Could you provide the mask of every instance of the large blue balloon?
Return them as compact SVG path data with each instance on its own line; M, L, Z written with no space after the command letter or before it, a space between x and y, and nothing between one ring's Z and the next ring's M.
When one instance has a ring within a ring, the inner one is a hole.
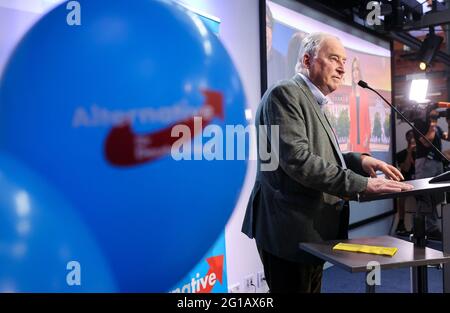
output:
M224 130L226 124L246 126L244 114L245 101L239 77L226 51L215 34L208 30L196 15L170 2L150 0L133 1L111 0L105 1L81 1L81 25L70 26L65 22L68 12L64 3L42 18L23 38L9 61L0 84L0 148L11 153L47 178L75 206L100 244L122 291L165 291L187 273L214 242L224 226L237 201L246 170L246 160L234 160L175 160L167 149L177 138L171 137L172 125L181 124L198 136L198 129L214 123ZM202 126L192 126L195 114L204 117ZM211 150L225 157L226 150L217 146ZM192 152L202 147L197 142Z
M19 162L8 156L0 153L0 292L86 292L113 291L117 290L109 266L90 232L74 211L72 206L44 179Z

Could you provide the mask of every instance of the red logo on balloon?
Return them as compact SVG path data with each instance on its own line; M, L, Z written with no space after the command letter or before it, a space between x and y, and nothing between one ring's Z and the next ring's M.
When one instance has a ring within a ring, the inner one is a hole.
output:
M200 285L197 293L210 293L215 285L216 279L222 284L223 268L223 264L224 256L222 255L211 257L206 260L209 265L209 269L207 273L204 278L200 279ZM211 277L216 278L211 281ZM211 275L214 274L214 276Z
M205 98L204 103L196 116L202 117L202 125L201 130L194 126L194 116L188 118L182 121L179 121L165 128L155 132L147 134L135 134L128 120L112 128L105 141L104 149L105 157L111 165L122 166L133 166L145 163L162 157L170 153L171 147L178 139L177 137L172 137L171 133L174 126L181 125L185 125L191 130L192 138L201 133L206 126L210 124L215 117L223 119L223 95L219 92L208 90L201 91Z

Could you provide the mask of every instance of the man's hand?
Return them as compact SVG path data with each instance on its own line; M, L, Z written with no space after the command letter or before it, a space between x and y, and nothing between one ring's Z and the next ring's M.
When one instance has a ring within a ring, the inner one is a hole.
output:
M376 171L379 170L383 172L386 176L386 178L397 181L404 180L404 178L400 171L395 167L386 163L386 162L382 161L366 155L361 155L362 163L362 167L366 173L370 175L373 178L377 178Z
M369 178L365 193L369 194L388 193L405 191L413 189L413 186L408 184L383 178Z

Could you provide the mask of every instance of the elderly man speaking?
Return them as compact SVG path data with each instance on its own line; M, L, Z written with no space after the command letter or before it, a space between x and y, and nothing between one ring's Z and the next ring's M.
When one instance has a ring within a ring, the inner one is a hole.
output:
M349 153L342 154L329 122L323 112L322 107L327 101L326 96L336 90L342 82L345 72L346 52L340 40L332 35L321 33L314 33L305 37L300 48L296 75L291 79L278 82L264 94L256 115L257 130L263 125L267 126L267 139L269 151L274 144L270 134L271 126L279 125L278 149L274 149L279 165L273 172L261 169L262 160L258 158L258 171L256 181L247 208L242 230L249 238L254 238L263 264L268 285L271 292L320 292L323 266L323 261L299 249L299 242L320 242L325 240L342 239L347 238L349 209L346 200L360 193L378 193L395 192L412 189L410 185L400 182L403 178L400 172L394 167L382 161L365 154ZM377 178L376 173L380 169L387 178Z

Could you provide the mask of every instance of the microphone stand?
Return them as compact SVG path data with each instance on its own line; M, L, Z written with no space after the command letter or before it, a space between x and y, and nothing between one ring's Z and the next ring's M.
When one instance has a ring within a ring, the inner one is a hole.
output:
M426 230L425 223L425 217L419 210L417 211L413 221L413 232L410 236L410 238L414 243L415 246L420 247L425 247L427 242ZM381 98L407 123L429 144L432 149L436 152L445 160L450 163L448 159L437 147L433 145L431 141L420 131L394 106L388 101L378 92L374 89L369 86L366 82L361 80L357 83L360 87L369 89L375 93ZM435 183L450 180L450 170L431 179L428 183Z

